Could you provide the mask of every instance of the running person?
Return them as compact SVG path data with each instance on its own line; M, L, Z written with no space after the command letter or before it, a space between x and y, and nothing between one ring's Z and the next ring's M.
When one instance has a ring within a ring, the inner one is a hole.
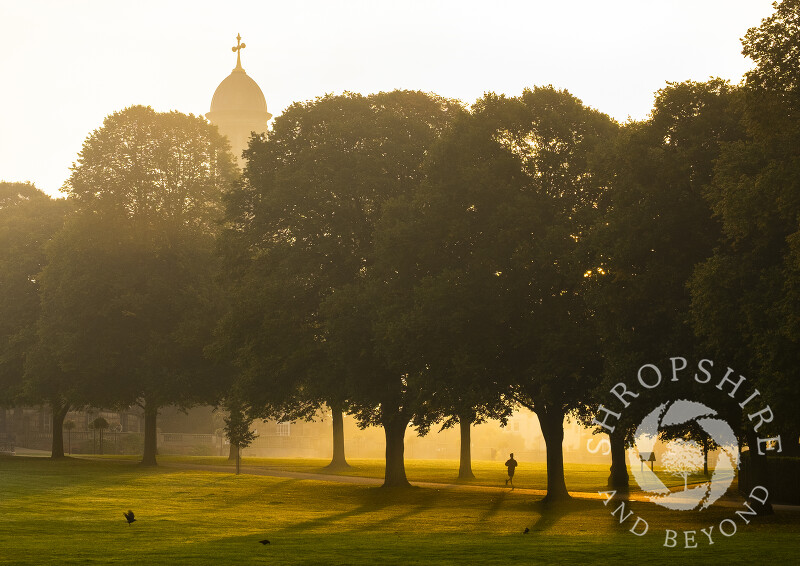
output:
M514 459L514 455L512 452L509 459L505 463L505 465L508 469L508 478L505 483L507 486L509 482L511 482L512 490L514 489L513 482L513 478L515 471L516 466L517 468L518 462Z

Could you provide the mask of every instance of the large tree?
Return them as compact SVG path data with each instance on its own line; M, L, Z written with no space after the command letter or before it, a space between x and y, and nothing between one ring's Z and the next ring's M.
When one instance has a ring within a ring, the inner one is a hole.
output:
M459 121L432 154L428 182L416 195L416 210L424 217L425 237L434 243L417 291L419 299L434 292L458 307L442 312L437 327L428 327L427 339L440 342L441 352L447 347L438 328L446 329L466 343L447 364L430 346L431 374L461 367L467 393L475 379L534 411L539 418L547 447L548 499L568 498L563 475L563 422L566 415L583 407L588 392L599 375L599 357L591 315L584 299L585 273L589 257L583 241L596 216L596 205L602 185L593 170L593 154L615 134L616 126L607 116L587 108L567 92L548 87L526 90L515 99L488 94L473 106L471 114Z
M296 415L299 400L318 405L325 402L337 413L347 405L363 424L380 424L386 429L387 447L386 485L407 485L402 458L403 437L412 414L397 395L403 375L386 369L386 359L364 351L359 358L343 359L339 345L353 345L344 335L335 335L346 320L324 315L322 304L334 294L342 297L367 274L375 262L374 227L385 201L411 190L421 182L424 156L458 106L438 97L417 92L398 91L367 96L345 94L292 105L278 118L267 136L251 140L244 183L230 196L228 217L230 229L222 243L228 272L234 280L234 304L219 334L229 345L249 387L247 397L267 411L259 416L279 414ZM358 326L357 332L367 331L369 327ZM334 438L334 446L341 446L341 439ZM300 403L301 414L309 406Z
M650 118L646 121L627 124L614 144L608 147L603 164L608 187L599 202L601 214L590 236L590 243L595 252L590 299L600 331L605 374L596 394L608 409L623 414L622 421L610 421L600 432L610 433L612 464L609 486L618 491L628 490L628 481L625 448L636 425L652 407L642 399L628 409L615 402L608 390L619 382L627 382L644 363L666 363L671 356L693 357L697 344L689 318L690 295L686 285L695 265L711 255L720 233L719 224L703 196L705 187L711 180L714 162L719 156L721 144L735 140L741 135L737 91L723 80L715 79L705 83L687 82L670 84L658 92Z
M521 120L514 125L505 141L507 149L518 154L525 179L523 192L533 195L528 209L538 222L520 226L519 241L508 261L508 286L511 309L503 348L507 357L507 379L514 389L517 400L537 414L546 444L548 501L568 498L563 471L563 421L567 415L584 410L589 392L600 377L601 366L597 331L593 313L586 300L587 268L591 265L586 242L589 230L597 218L597 202L604 187L604 179L597 174L595 159L601 148L613 139L618 127L605 115L584 106L567 92L546 88L527 91L519 98L522 108Z
M800 363L800 211L800 167L796 148L800 145L800 1L786 0L775 4L775 12L745 35L743 53L755 61L756 67L747 74L743 92L745 138L723 147L707 197L722 225L723 239L710 258L698 266L691 283L693 317L696 331L717 353L736 362L773 411L773 422L755 433L750 419L745 419L750 456L757 481L766 481L763 457L757 457L757 438L781 434L781 452L791 455L800 454L800 419L795 407L800 391L797 368Z
M57 368L43 366L32 372L32 354L36 344L36 325L40 310L40 274L46 263L46 245L63 225L70 206L65 201L53 199L30 184L1 182L0 187L0 411L4 417L6 407L24 403L49 404L53 411L52 458L63 457L62 423L73 399ZM24 380L27 359L29 378ZM5 422L0 422L0 431L5 429Z
M505 423L514 408L508 393L493 380L487 361L494 353L492 340L485 332L492 322L479 318L492 313L476 309L487 297L487 283L492 283L496 276L486 272L485 257L448 256L440 231L448 226L450 207L429 209L426 204L431 193L426 184L411 195L398 198L386 206L376 232L377 257L376 266L369 275L373 285L382 286L381 292L372 295L384 304L373 326L373 342L378 343L386 356L396 361L404 374L413 375L418 400L412 423L424 435L438 422L442 429L458 426L460 432L459 479L466 480L474 478L471 465L471 428L491 418Z
M219 300L214 281L216 270L214 244L222 209L222 195L230 186L236 171L226 140L202 118L176 113L157 113L148 107L134 106L108 116L102 126L87 138L63 190L78 212L49 249L50 262L43 275L43 306L40 328L42 348L61 370L87 386L84 391L86 401L98 406L122 406L137 402L145 412L145 442L142 464L156 465L156 418L160 406L211 400L215 373L203 356L203 346L208 342Z

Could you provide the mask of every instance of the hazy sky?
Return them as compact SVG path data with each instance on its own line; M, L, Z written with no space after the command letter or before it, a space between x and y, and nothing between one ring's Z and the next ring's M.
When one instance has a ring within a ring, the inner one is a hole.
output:
M0 0L0 181L31 181L50 194L57 194L85 138L109 113L137 104L197 114L207 113L214 90L235 66L235 37L239 32L247 46L242 53L243 68L262 86L270 112L277 116L291 102L346 90L367 93L400 88L430 91L470 103L487 91L517 95L526 86L551 84L568 90L588 104L621 121L647 117L655 92L668 81L703 80L715 75L737 82L751 65L741 54L740 37L772 12L771 0L539 0L507 2L441 1L222 1Z

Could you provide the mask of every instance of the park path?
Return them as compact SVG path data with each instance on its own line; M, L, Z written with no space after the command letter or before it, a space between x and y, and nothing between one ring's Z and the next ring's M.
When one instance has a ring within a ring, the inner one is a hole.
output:
M257 466L241 466L239 469L242 474L260 476L361 485L379 486L383 485L383 478L377 478L308 472L295 472ZM412 481L411 485L424 488L493 493L509 492L519 495L528 495L544 497L548 490L527 488L511 488L504 486L479 485L466 483ZM235 469L231 466L208 464L193 464L189 462L159 462L159 467L180 470L194 470L224 474L233 474ZM595 500L603 500L607 497L598 492L586 491L570 491L569 493L574 499ZM727 495L713 503L723 507L742 507L742 498L738 495ZM635 491L628 494L627 501L649 502L648 495ZM789 505L773 503L772 508L800 513L800 505ZM89 456L78 456L87 460L100 459ZM107 457L102 460L108 461Z
M252 475L361 485L380 486L384 483L382 478L306 472L300 472L253 466L240 466L240 473ZM510 492L519 495L545 496L547 490L527 488L517 488L513 490L505 486L492 486L463 483L429 482L423 482L413 481L412 486L436 489L459 490L478 492ZM174 469L195 470L226 474L233 474L233 468L229 465L194 464L186 462L160 462L158 467ZM569 491L572 498L588 500L602 500L607 498L599 492ZM741 496L724 496L714 504L726 507L741 507L742 501ZM800 505L772 504L774 509L800 513ZM628 495L627 499L631 501L649 502L648 497L644 493L634 491ZM98 459L90 456L77 456L87 460Z
M241 466L239 471L243 474L296 479L377 486L382 486L384 479L380 478L306 472L299 472L252 466ZM459 490L489 492L511 492L522 495L543 496L547 494L546 490L527 488L516 488L512 490L505 486L492 486L463 483L453 483L413 481L412 486L437 489ZM183 462L158 463L162 467L169 468L198 470L230 474L234 470L229 466L222 465L194 464ZM585 499L604 499L598 492L569 492L574 498ZM630 495L631 500L645 500L641 494L635 494Z
M362 485L379 486L383 485L383 478L304 472L299 472L251 466L241 466L239 471L243 474L297 479ZM505 486L493 486L458 483L412 481L413 486L442 490L458 490L478 492L510 492L519 495L529 495L543 497L547 494L546 490L527 488L516 488L512 490ZM167 468L200 470L205 471L229 474L233 472L232 466L195 464L180 462L159 463L159 465ZM607 497L598 492L570 491L569 493L574 499L593 500L603 500ZM742 504L741 496L726 496L715 502L717 506L739 508ZM643 493L634 491L628 494L627 501L649 502L648 496ZM800 512L800 506L795 505L773 504L773 508L790 511Z

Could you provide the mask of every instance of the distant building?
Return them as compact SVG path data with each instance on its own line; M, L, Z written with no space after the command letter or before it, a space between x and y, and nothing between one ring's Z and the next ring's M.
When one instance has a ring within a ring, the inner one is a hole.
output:
M266 132L268 120L273 116L267 111L267 105L263 92L255 81L247 75L241 64L241 50L246 47L241 41L241 36L237 34L237 46L231 49L237 53L237 63L231 74L220 83L213 96L210 109L206 116L211 123L217 126L221 134L227 136L234 154L240 167L244 164L241 154L246 149L252 132L259 134Z

